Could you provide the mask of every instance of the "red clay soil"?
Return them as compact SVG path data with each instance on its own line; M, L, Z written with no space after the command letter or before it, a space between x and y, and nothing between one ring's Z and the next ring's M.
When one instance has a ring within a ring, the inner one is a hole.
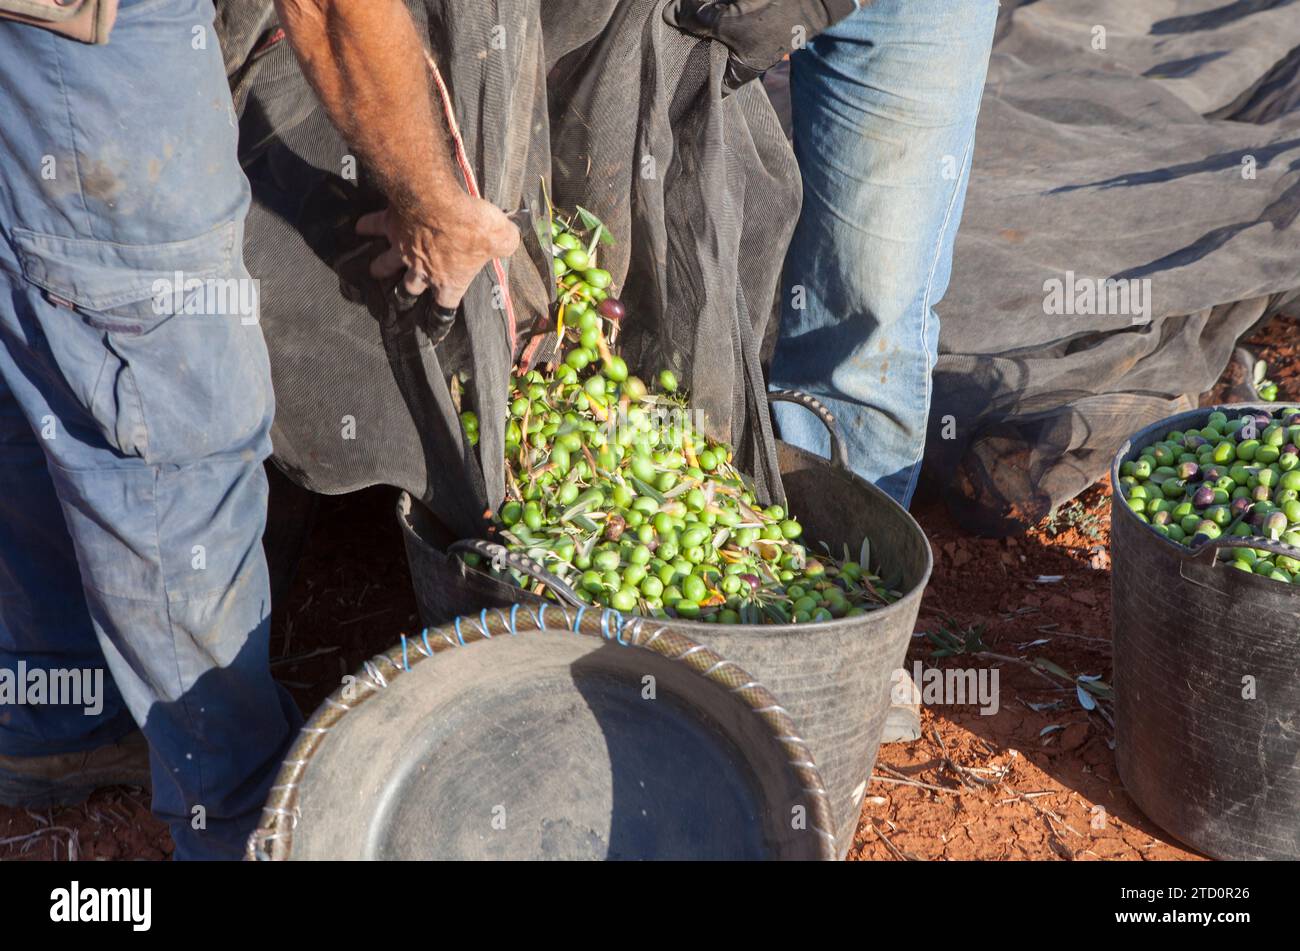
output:
M1062 509L1057 518L1020 538L989 540L962 536L939 505L924 505L915 513L931 539L937 565L917 625L918 632L979 636L965 653L934 658L935 644L924 634L914 639L907 666L998 669L999 710L982 716L976 704L924 707L921 740L882 747L850 858L859 859L1166 859L1195 857L1146 820L1125 795L1115 771L1108 703L1103 699L1091 713L1080 704L1075 685L1036 660L1043 659L1070 675L1110 676L1109 488L1103 483Z
M1103 482L1020 539L988 540L963 535L936 503L921 502L915 513L933 543L935 567L908 659L928 667L995 668L999 671L999 710L982 716L976 705L925 707L921 740L882 748L866 798L850 859L1198 859L1142 816L1126 795L1115 772L1109 704L1102 693L1091 712L1081 704L1073 678L1083 674L1110 681L1109 488ZM390 489L377 489L324 500L289 597L272 618L272 663L305 712L314 709L346 673L419 626ZM0 807L0 859L163 859L172 851L166 828L148 813L148 793L133 788L101 789L83 806L40 813ZM1287 398L1300 399L1300 320L1280 318L1250 342ZM1243 374L1232 369L1205 402L1226 397ZM933 657L937 640L964 645L957 655Z

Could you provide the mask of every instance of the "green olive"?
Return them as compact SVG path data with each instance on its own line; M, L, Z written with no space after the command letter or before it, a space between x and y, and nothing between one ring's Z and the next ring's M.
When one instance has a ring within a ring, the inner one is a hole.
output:
M698 618L700 611L700 605L695 601L683 598L676 601L673 605L673 609L678 616L683 618L690 619Z
M626 362L620 356L612 356L605 364L603 373L607 379L616 383L620 383L628 379L628 368Z
M691 574L682 580L681 587L684 597L693 601L698 602L705 600L708 595L708 590L705 581L697 574Z
M700 546L710 537L710 533L707 527L693 527L687 529L681 533L681 545L685 548L690 548Z

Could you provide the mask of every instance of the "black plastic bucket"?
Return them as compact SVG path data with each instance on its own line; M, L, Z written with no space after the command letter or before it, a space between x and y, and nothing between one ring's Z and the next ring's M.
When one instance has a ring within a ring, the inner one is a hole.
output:
M930 546L917 522L891 498L847 469L843 447L832 418L818 402L800 394L781 393L773 397L800 403L818 414L832 431L832 461L778 442L778 457L790 511L797 514L808 539L825 543L837 552L846 544L855 556L864 536L871 539L873 562L904 596L898 602L862 616L809 625L718 625L674 619L669 626L749 670L777 697L800 726L824 778L834 816L839 857L845 856L852 844L863 797L890 704L891 674L902 665L932 566ZM426 512L404 494L397 503L414 587L424 623L432 625L488 607L541 601L536 596L468 567L449 553Z
M1157 824L1192 847L1219 859L1300 859L1300 588L1237 570L1215 559L1219 549L1250 546L1300 557L1300 551L1261 539L1220 538L1194 552L1163 537L1141 522L1115 492L1111 530L1116 759L1120 776L1133 801ZM1112 466L1112 483L1118 491L1120 465L1173 430L1203 428L1215 408L1234 418L1245 410L1272 412L1274 405L1240 404L1193 410L1156 423L1137 434L1120 450Z

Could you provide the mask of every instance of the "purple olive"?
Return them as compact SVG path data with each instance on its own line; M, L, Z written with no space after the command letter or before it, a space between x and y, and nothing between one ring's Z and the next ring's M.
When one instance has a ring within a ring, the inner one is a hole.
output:
M750 574L740 574L738 577L743 581L750 585L751 589L755 592L757 592L761 584L760 580L756 575Z
M1230 505L1230 510L1234 518L1242 515L1250 511L1253 506L1254 500L1247 498L1235 498Z
M1188 461L1180 464L1177 469L1177 477L1183 480L1195 480L1199 473L1199 465L1195 462Z
M1206 444L1208 440L1196 433L1190 433L1184 436L1183 442L1184 448L1193 451L1201 446Z
M1171 512L1164 510L1156 512L1150 516L1150 522L1154 525L1168 525L1171 521Z
M1223 469L1218 466L1209 466L1202 475L1202 480L1208 483L1213 483L1218 481L1225 473Z
M1198 508L1204 508L1214 504L1215 498L1214 488L1210 485L1202 485L1196 492L1193 499L1194 506Z
M598 315L604 318L616 322L621 321L625 315L625 307L618 298L608 297L600 302L597 308Z
M1251 498L1255 501L1269 501L1271 494L1270 487L1262 485L1257 485L1251 492Z

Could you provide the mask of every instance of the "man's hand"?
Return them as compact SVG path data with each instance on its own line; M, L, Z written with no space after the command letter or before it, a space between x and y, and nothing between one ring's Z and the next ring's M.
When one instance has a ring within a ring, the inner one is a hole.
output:
M364 161L388 200L391 208L358 221L359 233L386 237L391 247L374 262L372 275L386 278L407 266L406 290L414 294L433 284L441 307L457 306L473 277L490 259L509 256L518 245L519 233L499 209L466 193L451 160L448 138L440 107L431 97L426 52L404 0L275 0L281 20L305 73L334 124Z
M475 275L490 259L510 257L520 242L519 231L505 214L486 201L466 196L448 215L440 215L436 221L422 221L406 216L392 208L364 216L357 223L357 234L386 237L391 247L372 261L370 272L373 277L386 280L406 267L405 290L415 296L432 285L439 306L453 308L459 303Z
M714 39L725 44L731 52L728 65L727 86L733 89L777 64L798 45L809 41L865 4L869 0L673 0L664 8L663 15L666 22L692 35Z

